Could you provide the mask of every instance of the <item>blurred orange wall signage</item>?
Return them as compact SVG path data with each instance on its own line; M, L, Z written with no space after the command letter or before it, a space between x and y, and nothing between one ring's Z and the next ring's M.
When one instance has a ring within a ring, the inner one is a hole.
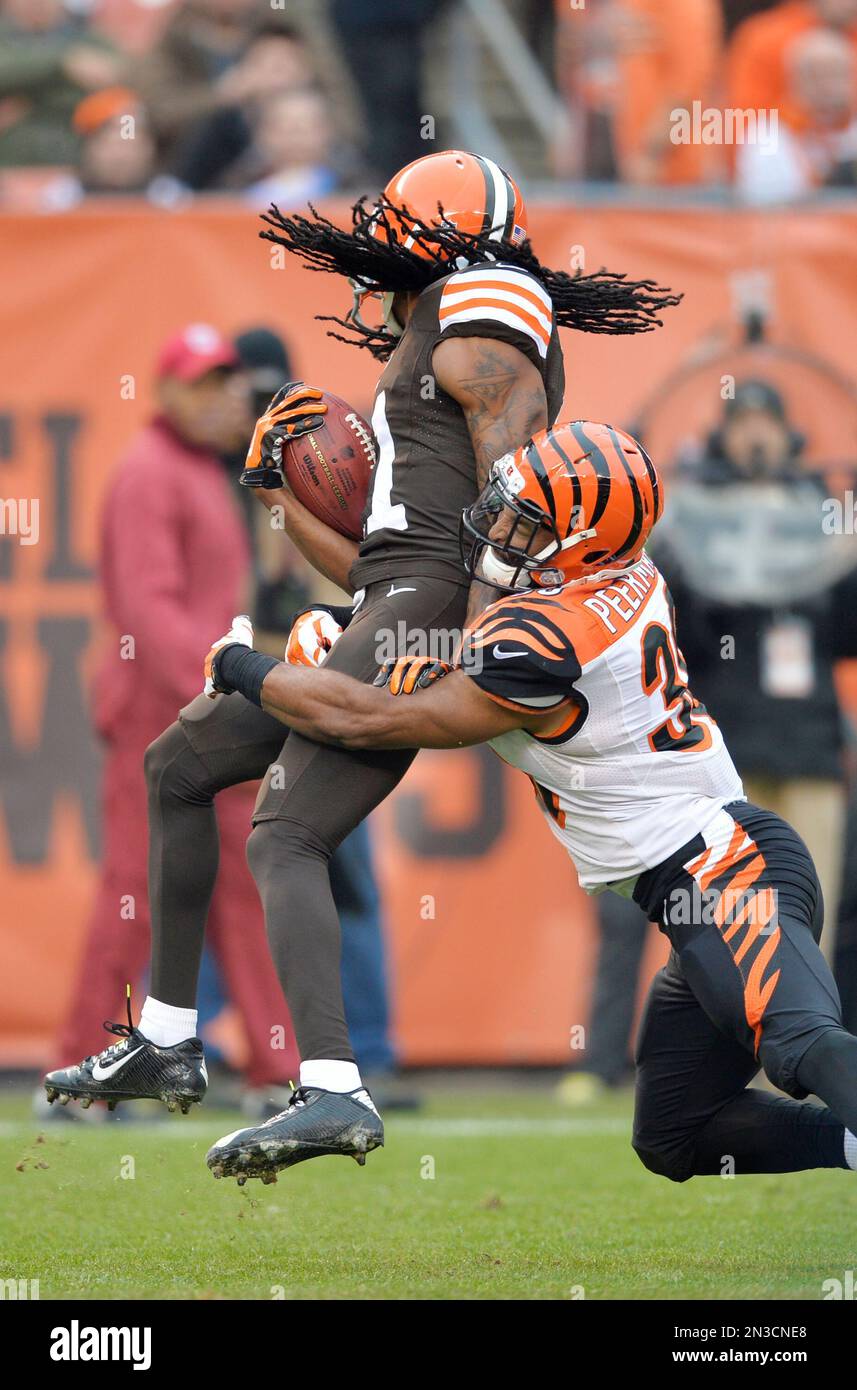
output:
M151 409L151 364L161 339L188 320L211 320L230 332L265 322L285 334L302 375L369 410L377 368L369 354L329 340L313 315L344 312L350 296L343 283L280 261L255 235L255 218L230 206L167 215L144 207L104 205L63 216L3 216L4 278L0 340L0 517L0 871L3 958L0 973L0 1065L36 1064L45 1058L71 985L93 888L98 844L98 753L87 722L87 681L101 633L94 573L100 496L118 454ZM395 981L397 1029L405 1058L413 1062L560 1063L569 1059L572 1031L587 1020L595 944L591 903L578 891L571 865L542 825L529 786L484 749L422 754L400 790L375 818ZM542 260L559 267L602 267L659 279L687 296L664 328L645 338L567 336L567 414L629 424L642 400L718 326L729 329L731 289L737 278L759 270L768 278L777 334L848 367L857 360L857 216L851 214L596 209L577 207L535 209L532 238ZM5 504L39 501L38 542L25 535L27 515ZM213 634L200 634L201 653Z

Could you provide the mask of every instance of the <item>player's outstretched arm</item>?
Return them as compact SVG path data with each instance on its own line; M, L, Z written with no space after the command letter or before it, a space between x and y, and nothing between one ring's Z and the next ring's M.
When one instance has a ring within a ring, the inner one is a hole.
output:
M481 743L517 727L540 729L555 716L510 709L489 698L462 671L456 671L400 700L387 689L366 685L343 673L276 662L247 646L236 628L210 650L205 665L207 693L237 691L307 738L348 748L453 748Z
M281 664L273 668L263 682L261 693L262 708L303 735L320 742L332 742L348 748L454 748L479 744L518 727L538 728L548 722L543 715L537 718L502 706L483 693L468 676L459 670L401 700L385 689L366 685L340 672L289 667Z
M439 343L433 354L433 368L439 386L459 404L465 416L475 455L477 490L482 491L494 461L518 448L535 433L549 425L547 400L541 374L524 352L500 339L473 337L450 338ZM467 616L468 625L496 595L489 587L476 582L472 585Z

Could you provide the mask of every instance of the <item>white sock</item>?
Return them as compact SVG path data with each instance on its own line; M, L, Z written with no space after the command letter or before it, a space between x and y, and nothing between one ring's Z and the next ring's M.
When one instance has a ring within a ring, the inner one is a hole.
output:
M847 1167L853 1170L857 1170L857 1136L846 1128L844 1132L844 1155Z
M144 1003L138 1027L146 1038L158 1046L169 1047L196 1036L197 1020L197 1009L183 1009L168 1005L148 995Z
M322 1059L300 1063L300 1086L305 1087L314 1087L340 1093L355 1091L362 1086L359 1070L355 1063L346 1061Z

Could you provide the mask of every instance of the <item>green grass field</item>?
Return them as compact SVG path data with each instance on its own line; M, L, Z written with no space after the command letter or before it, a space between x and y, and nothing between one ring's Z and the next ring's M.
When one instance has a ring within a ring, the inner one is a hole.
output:
M624 1096L573 1112L559 1110L550 1098L517 1087L504 1091L434 1092L425 1112L388 1121L386 1149L370 1156L364 1169L345 1159L322 1158L282 1175L275 1187L213 1180L203 1161L209 1142L242 1123L234 1112L206 1108L153 1125L78 1126L51 1124L39 1131L24 1099L0 1101L3 1231L0 1278L39 1279L41 1299L564 1299L669 1298L820 1299L823 1282L857 1265L857 1176L838 1171L789 1176L696 1180L678 1187L646 1172L629 1146L630 1106Z

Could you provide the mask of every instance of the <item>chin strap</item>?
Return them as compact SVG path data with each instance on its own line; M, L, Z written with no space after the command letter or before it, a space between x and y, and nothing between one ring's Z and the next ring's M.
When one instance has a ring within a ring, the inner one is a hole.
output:
M512 590L531 588L531 582L525 571L519 566L515 567L508 565L497 559L493 548L487 547L483 553L479 565L481 572L481 577L490 583ZM526 582L520 582L522 576L526 576Z
M556 550L549 546L530 558L537 564L526 567L509 565L497 558L493 547L487 547L481 561L482 574L488 581L511 589L522 590L535 586L548 587L561 586L569 581L562 571L551 563L561 552L569 550L583 541L596 536L596 529L590 528L575 533L564 540ZM545 566L543 571L536 566L542 560Z
M396 317L393 309L394 293L383 293L381 297L382 316L385 327L392 337L400 338L405 330Z
M386 331L391 337L400 338L405 330L396 317L393 308L395 292L368 291L362 287L360 281L352 278L349 282L353 292L353 305L348 319L365 332L375 331L363 319L363 304L369 298L380 301L382 322Z

